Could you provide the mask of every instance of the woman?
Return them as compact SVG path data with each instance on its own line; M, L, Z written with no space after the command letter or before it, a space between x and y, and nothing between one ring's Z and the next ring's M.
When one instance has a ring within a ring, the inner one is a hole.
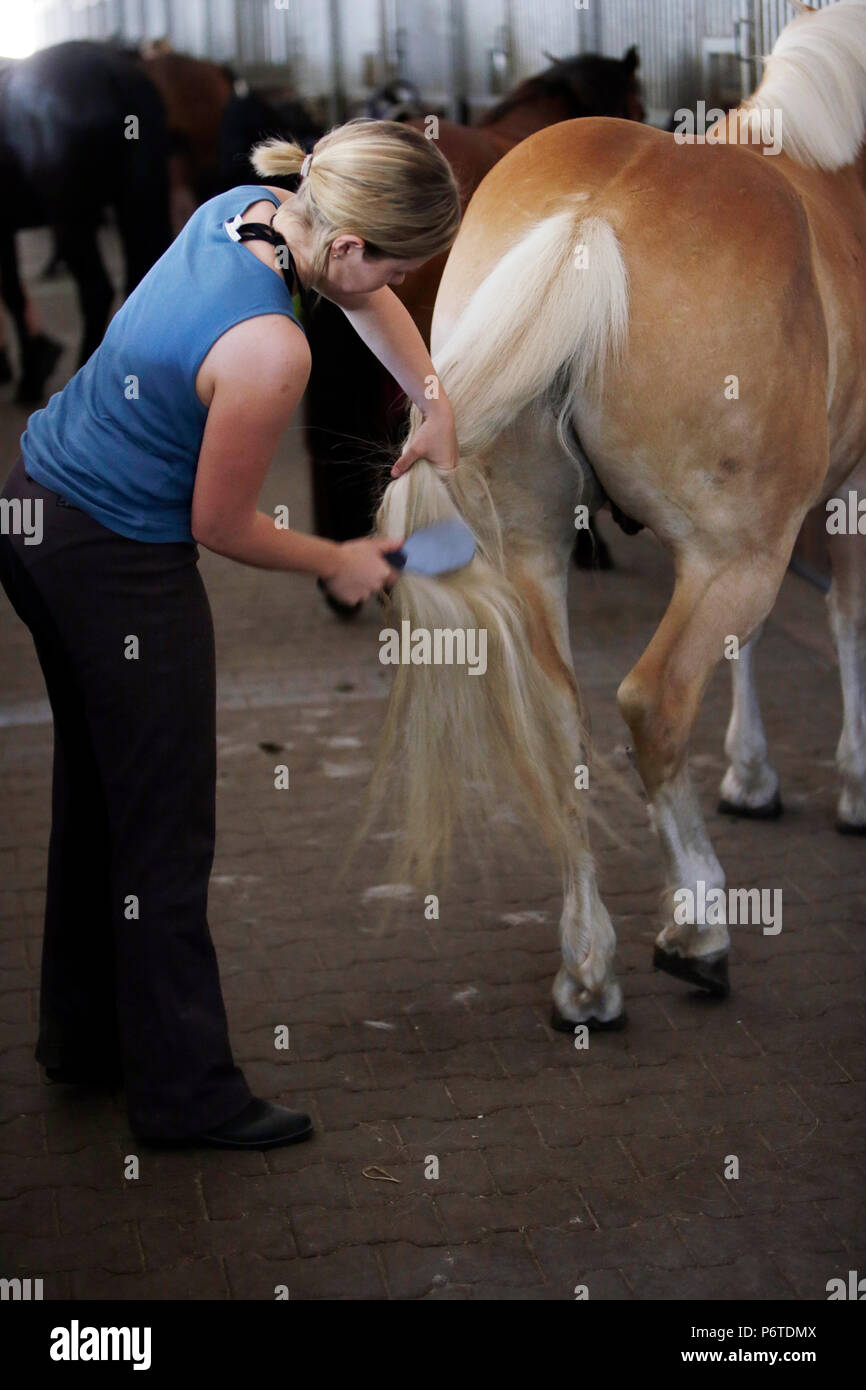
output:
M311 1134L310 1117L254 1097L233 1059L205 904L214 848L215 694L213 631L208 601L197 568L197 543L247 565L313 574L343 604L361 602L396 576L384 557L402 538L335 542L278 528L255 507L269 461L302 396L311 364L306 337L293 309L292 292L322 294L337 305L426 417L392 471L397 476L421 456L448 470L458 461L453 419L448 399L426 400L425 383L434 370L420 335L389 285L452 243L459 221L459 196L451 170L433 143L404 125L360 119L326 133L309 156L288 141L268 141L253 153L260 176L302 174L297 194L267 186L237 187L202 206L116 314L97 353L29 422L4 495L23 517L41 514L42 534L0 536L0 577L15 608L32 633L55 718L54 780L37 1059L57 1081L124 1081L131 1126L140 1139L254 1149L295 1142Z

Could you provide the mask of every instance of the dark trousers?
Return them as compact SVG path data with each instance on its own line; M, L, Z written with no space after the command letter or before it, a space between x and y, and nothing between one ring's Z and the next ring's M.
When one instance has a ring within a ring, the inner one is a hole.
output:
M42 502L42 540L29 546L21 534L0 535L0 579L18 615L31 630L54 717L53 788L37 1060L47 1066L122 1067L131 1127L141 1136L186 1138L242 1111L252 1095L232 1056L215 952L207 923L207 890L213 856L216 758L214 638L209 602L197 568L198 548L192 543L143 543L116 534L28 477L19 458L1 496Z

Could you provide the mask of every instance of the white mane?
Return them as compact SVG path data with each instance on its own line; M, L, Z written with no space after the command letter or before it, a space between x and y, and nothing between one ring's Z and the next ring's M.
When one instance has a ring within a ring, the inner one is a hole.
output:
M763 59L766 65L764 77L756 92L738 108L759 124L761 111L781 112L782 148L793 160L834 171L855 161L866 134L866 0L841 0L833 6L795 18L780 34L771 54Z

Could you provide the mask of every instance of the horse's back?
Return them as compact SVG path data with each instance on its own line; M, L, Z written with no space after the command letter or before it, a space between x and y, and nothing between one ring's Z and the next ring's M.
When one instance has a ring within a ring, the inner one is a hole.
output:
M118 112L139 114L140 124L143 116L160 107L153 88L127 53L109 44L80 40L50 46L17 63L5 75L4 90L7 107L6 119L25 118L28 112L43 120L52 115L56 123L89 130L116 118ZM144 101L144 112L137 106L129 104Z
M89 185L109 181L113 171L100 163L145 149L164 157L164 112L158 93L127 55L109 45L86 41L71 41L41 50L17 64L6 74L0 111L0 140L29 178L51 178L77 187L76 199L86 198ZM127 138L127 123L131 113L138 119L134 138Z
M661 241L670 258L682 253L690 262L725 239L739 247L746 240L756 253L756 234L785 238L793 251L808 246L808 230L797 191L764 159L752 151L732 147L678 144L672 134L618 118L583 118L550 126L520 143L491 169L474 195L459 233L457 262L473 262L473 274L486 273L509 246L542 217L555 213L577 193L586 194L585 212L604 217L616 231L627 255L648 255Z
M159 52L142 59L144 71L159 92L165 106L169 128L184 136L200 161L211 162L215 160L219 129L223 114L234 93L233 81L227 69L207 60L203 60L172 52Z

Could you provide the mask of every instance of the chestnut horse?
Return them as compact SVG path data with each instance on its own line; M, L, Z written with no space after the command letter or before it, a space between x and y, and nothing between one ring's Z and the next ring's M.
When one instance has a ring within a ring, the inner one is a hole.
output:
M474 680L461 667L398 667L373 792L391 768L402 779L405 866L427 882L447 843L461 786L475 789L489 818L505 803L502 787L519 788L563 866L562 963L553 987L555 1026L617 1027L624 1019L611 920L599 894L586 829L586 793L572 769L588 760L567 628L566 579L576 506L611 502L653 531L675 560L675 586L664 620L617 692L664 855L667 890L654 964L714 995L728 993L727 960L731 901L690 780L687 747L708 679L723 657L744 656L773 605L803 518L812 506L866 486L866 2L844 0L796 19L780 34L757 92L710 130L687 139L617 118L571 121L540 132L516 147L487 175L468 208L442 279L433 320L433 361L455 408L462 455L454 475L443 476L422 460L388 488L378 517L382 533L402 536L459 510L476 530L480 550L468 568L440 581L406 574L393 589L393 609L414 628L487 629L488 673ZM830 610L842 676L844 724L838 750L841 827L866 831L866 538L851 529L829 539L833 568ZM729 737L725 798L756 811L775 797L746 660Z
M170 142L169 172L173 231L177 233L199 204L220 191L220 164L219 135L223 114L235 93L231 70L210 61L193 58L163 46L155 46L138 54L138 63L158 91L164 105Z
M313 352L313 367L307 393L307 419L312 456L315 523L317 532L341 541L369 533L387 472L385 453L405 424L405 397L336 307L323 300L307 324ZM553 59L549 68L522 82L474 127L465 127L440 118L432 128L427 117L406 122L431 135L456 172L464 208L485 175L505 153L530 134L553 123L580 116L613 115L641 121L645 117L636 73L640 62L633 47L619 60L588 54L565 60ZM446 256L433 257L395 289L428 343L434 303ZM334 379L340 379L340 392L334 392Z

